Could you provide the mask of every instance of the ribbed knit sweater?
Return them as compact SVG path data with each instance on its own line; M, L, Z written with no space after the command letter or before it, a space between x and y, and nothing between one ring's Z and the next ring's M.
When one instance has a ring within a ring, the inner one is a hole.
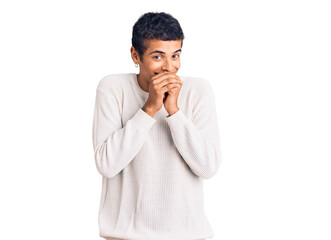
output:
M177 105L180 110L169 116L164 106L152 117L141 109L147 100L150 93L143 90L138 84L137 73L124 73L122 74L111 74L102 78L97 86L93 124L93 142L95 163L98 171L102 176L102 190L98 216L99 232L100 236L106 239L115 238L133 240L193 240L211 238L214 234L211 226L204 212L203 180L208 179L215 175L218 170L222 160L220 146L219 131L213 90L209 82L205 79L180 76L183 84L178 96Z

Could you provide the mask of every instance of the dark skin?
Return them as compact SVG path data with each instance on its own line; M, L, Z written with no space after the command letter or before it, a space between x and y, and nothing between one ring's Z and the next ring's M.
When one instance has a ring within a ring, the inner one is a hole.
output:
M132 58L135 64L139 64L140 68L140 72L138 75L138 84L144 91L149 92L149 96L145 104L142 109L148 114L153 117L157 111L161 109L163 104L170 116L177 112L179 109L177 103L179 93L183 83L179 77L176 74L180 68L181 40L163 41L154 39L147 42L147 46L148 46L141 59L136 49L132 46L130 50Z

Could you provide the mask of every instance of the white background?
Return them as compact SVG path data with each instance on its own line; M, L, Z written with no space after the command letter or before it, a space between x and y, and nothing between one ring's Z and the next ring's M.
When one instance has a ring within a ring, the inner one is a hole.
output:
M109 1L0 1L0 81L0 122L0 192L0 239L8 240L15 239L55 240L62 239L99 239L97 217L101 191L101 176L95 167L92 143L92 125L96 86L103 76L113 73L136 72L130 53L132 26L143 13L150 11L166 11L179 20L185 35L180 74L205 78L211 82L215 94L220 131L223 160L220 170L214 177L205 181L205 212L215 232L214 240L331 239L331 126L331 75L330 71L331 61L331 8L327 1L280 0L276 1Z

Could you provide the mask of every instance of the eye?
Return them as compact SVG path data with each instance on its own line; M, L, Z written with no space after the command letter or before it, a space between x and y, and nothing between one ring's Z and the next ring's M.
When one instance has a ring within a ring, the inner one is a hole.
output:
M174 54L173 57L175 58L179 58L179 55L178 54Z
M153 58L157 60L161 59L161 55L157 55L153 57ZM158 57L159 57L159 58L158 59Z

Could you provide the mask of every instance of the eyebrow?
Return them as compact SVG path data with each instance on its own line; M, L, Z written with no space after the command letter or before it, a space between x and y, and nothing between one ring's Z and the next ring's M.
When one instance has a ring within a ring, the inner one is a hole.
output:
M152 52L148 55L150 55L154 53L157 53L164 54L166 53L158 50L156 50ZM180 52L183 50L179 49L174 52L175 53Z

